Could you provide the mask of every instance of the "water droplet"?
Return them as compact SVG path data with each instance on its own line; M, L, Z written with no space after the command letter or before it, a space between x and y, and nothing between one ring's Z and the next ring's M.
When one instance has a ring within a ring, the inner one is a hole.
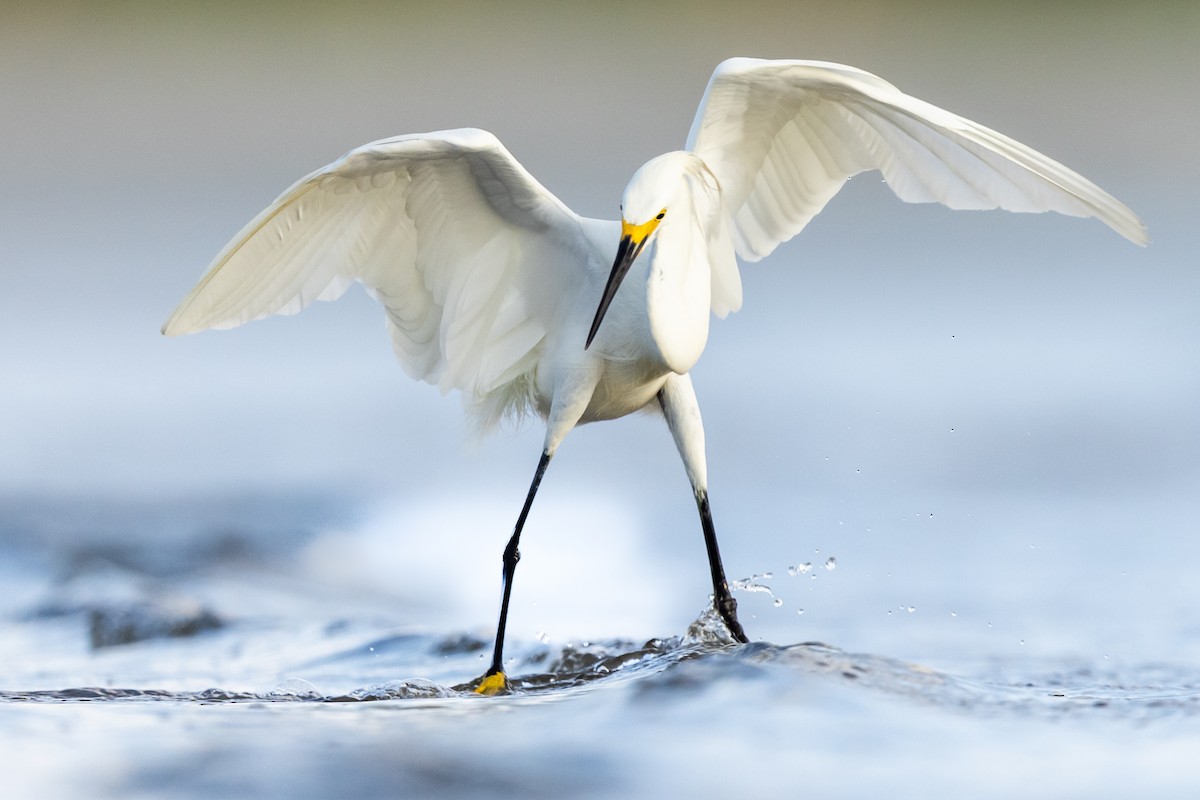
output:
M911 605L906 608L907 612L911 614L915 612L915 607Z
M781 607L783 604L783 600L780 598L776 598L773 603L775 607Z
M549 639L548 634L543 631L539 631L536 635L537 640L543 644L548 643Z
M1022 646L1024 646L1026 642L1024 641L1026 640L1023 639L1019 640L1019 644Z
M956 617L957 615L958 614L954 611L950 611L950 616L952 617Z
M773 598L774 594L769 586L754 581L762 577L770 577L770 572L764 575L753 575L749 578L738 580L729 581L729 588L733 591L742 591L754 593L764 593Z
M837 567L836 559L832 556L827 559L824 565L825 569L829 571L833 571Z
M798 614L796 615L802 615L805 613L804 609L798 609L796 613Z
M789 575L793 576L810 572L812 568L811 562L805 562L788 568Z

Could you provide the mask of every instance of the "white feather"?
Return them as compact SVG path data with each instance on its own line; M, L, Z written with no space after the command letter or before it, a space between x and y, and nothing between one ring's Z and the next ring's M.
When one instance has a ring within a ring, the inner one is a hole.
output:
M1081 176L1009 138L905 94L875 76L849 67L813 62L736 59L723 63L712 76L684 151L659 155L641 167L624 190L620 223L579 218L534 180L490 133L468 129L393 138L366 145L296 183L233 239L163 327L168 335L231 326L276 313L295 313L313 301L335 299L358 280L385 306L395 352L410 376L462 392L485 428L506 414L535 409L547 419L542 456L506 553L514 551L545 468L568 432L581 423L612 419L649 408L661 410L684 462L704 528L715 606L735 639L746 642L718 555L707 492L703 426L689 373L706 346L711 314L722 316L741 307L741 284L735 254L756 261L799 232L853 174L879 169L897 196L912 202L941 202L953 208L998 208L1095 216L1138 244L1146 242L1145 228L1129 210ZM506 554L506 586L493 662L480 688L491 693L503 689L503 635L515 560Z
M458 389L478 400L533 369L564 281L579 281L591 258L579 218L531 177L490 133L467 129L391 138L367 144L297 182L241 231L217 257L202 280L175 311L162 330L171 335L235 326L273 314L294 314L315 300L336 300L355 280L364 284L385 307L396 355L410 376L438 384L442 390Z
M724 61L713 74L688 136L687 148L701 157L721 182L739 256L752 261L761 259L805 227L852 175L878 169L897 196L909 202L938 202L956 209L1001 209L1026 212L1055 211L1073 216L1096 217L1136 244L1147 243L1146 228L1129 209L1074 171L1001 134L906 94L882 79L851 67L812 61L768 61L741 58Z

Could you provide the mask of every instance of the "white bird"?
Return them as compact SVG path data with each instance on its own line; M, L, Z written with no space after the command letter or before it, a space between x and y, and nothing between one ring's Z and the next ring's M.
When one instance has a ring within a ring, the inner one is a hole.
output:
M234 237L162 328L169 335L235 326L273 314L294 314L315 300L333 300L358 281L383 304L396 356L409 376L463 393L468 409L487 428L503 417L535 412L547 421L541 458L503 558L503 594L493 660L477 691L492 693L505 690L502 649L519 539L543 474L567 433L578 424L613 419L644 409L660 409L674 438L697 502L710 564L715 607L737 641L747 641L724 575L709 505L703 428L689 373L705 349L710 316L724 317L743 303L737 259L757 261L800 232L852 175L878 169L894 193L908 202L939 202L954 209L1001 209L1096 217L1136 244L1147 242L1145 227L1128 208L1075 172L1008 137L911 96L864 70L830 63L736 58L721 63L710 79L683 150L660 155L639 168L623 192L620 222L579 217L534 179L490 132L468 129L400 136L365 144L297 182Z

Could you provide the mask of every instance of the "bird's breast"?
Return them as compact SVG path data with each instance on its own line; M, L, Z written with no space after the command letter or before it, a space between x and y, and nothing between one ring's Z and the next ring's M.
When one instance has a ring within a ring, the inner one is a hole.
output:
M646 304L644 275L621 290L629 290L616 308L611 308L601 329L607 335L599 335L586 352L589 363L588 368L595 371L596 380L591 397L581 421L586 422L618 418L640 410L652 401L671 371L651 333Z
M641 410L653 402L657 393L662 387L670 371L658 364L648 360L639 362L607 361L602 365L601 376L594 390L581 422L599 421L619 418Z

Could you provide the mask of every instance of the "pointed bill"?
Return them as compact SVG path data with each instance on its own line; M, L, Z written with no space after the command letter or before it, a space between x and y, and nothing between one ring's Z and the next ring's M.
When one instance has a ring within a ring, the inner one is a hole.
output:
M585 350L589 348L612 301L622 281L663 217L662 213L639 226L622 219L622 235L612 269L606 284L585 344Z

